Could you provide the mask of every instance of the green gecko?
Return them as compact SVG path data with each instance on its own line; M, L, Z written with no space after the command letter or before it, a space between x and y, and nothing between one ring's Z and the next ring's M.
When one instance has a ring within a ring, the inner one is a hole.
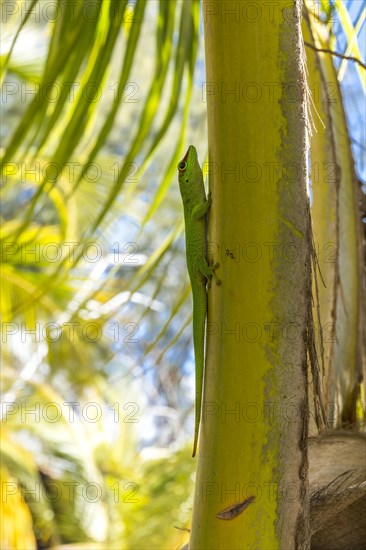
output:
M207 212L211 204L211 193L206 197L202 171L199 164L195 147L191 145L183 159L178 163L178 180L184 208L187 266L192 289L193 301L193 334L195 361L196 394L195 409L195 426L193 450L192 456L195 456L197 447L201 412L205 353L205 326L208 303L206 285L210 289L212 276L219 285L220 281L214 273L220 264L207 263Z

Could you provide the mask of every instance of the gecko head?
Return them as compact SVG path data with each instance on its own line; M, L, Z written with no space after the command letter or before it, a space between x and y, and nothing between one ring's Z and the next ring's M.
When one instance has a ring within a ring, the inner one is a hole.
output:
M198 162L197 152L195 147L191 144L182 160L178 164L178 179L182 197L185 192L185 190L189 188L191 183L197 182L201 181L202 177L202 172Z

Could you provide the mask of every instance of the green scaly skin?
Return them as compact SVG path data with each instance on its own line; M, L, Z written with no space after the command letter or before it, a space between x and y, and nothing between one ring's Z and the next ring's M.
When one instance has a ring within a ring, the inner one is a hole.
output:
M217 284L221 284L215 273L215 269L220 266L207 263L207 213L211 203L211 194L206 198L202 171L198 162L196 148L191 145L183 159L178 163L178 179L184 210L187 266L193 294L193 333L195 360L196 388L195 415L195 428L193 450L192 456L195 456L197 447L202 403L203 380L205 351L205 327L208 303L206 286L210 288L212 276Z

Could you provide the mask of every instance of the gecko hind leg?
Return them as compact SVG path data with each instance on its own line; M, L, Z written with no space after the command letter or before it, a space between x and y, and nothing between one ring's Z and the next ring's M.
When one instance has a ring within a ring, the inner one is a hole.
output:
M219 263L214 264L212 259L209 264L208 264L206 260L204 258L204 262L201 262L200 269L200 270L202 274L207 280L207 287L209 288L211 287L212 277L214 278L217 285L221 285L221 280L216 276L215 270L219 267Z
M221 285L221 281L217 276L215 272L215 270L219 268L220 264L218 262L214 264L213 263L213 259L212 262L211 261L210 266L212 270L212 277L215 279L216 285Z

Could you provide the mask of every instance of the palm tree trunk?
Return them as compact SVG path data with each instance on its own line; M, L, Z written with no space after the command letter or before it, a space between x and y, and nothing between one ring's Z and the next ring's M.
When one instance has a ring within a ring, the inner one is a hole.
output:
M307 385L307 347L311 317L311 229L307 188L307 111L300 22L301 2L285 7L241 2L231 3L205 0L203 4L206 50L210 177L212 200L209 252L221 263L217 273L223 285L211 288L209 296L208 338L201 440L196 484L190 548L265 548L309 548L309 523L306 441L308 426ZM217 518L218 513L246 500L241 513L233 508L226 515L235 516L229 520Z

